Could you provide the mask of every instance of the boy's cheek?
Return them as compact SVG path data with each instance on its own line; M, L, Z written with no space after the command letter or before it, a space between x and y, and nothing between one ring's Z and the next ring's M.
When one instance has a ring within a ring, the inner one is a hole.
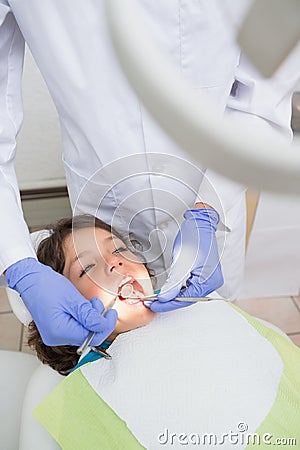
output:
M83 288L79 289L79 290L83 296L89 300L90 300L94 297L98 297L105 307L110 303L115 296L113 293L108 290L107 291L99 288L98 286L92 285L93 286L89 286L89 288L81 289Z
M156 313L143 306L137 308L131 307L122 303L120 300L117 300L115 304L114 309L116 309L118 313L118 320L117 325L115 330L118 332L122 332L131 330L147 324L153 320L156 314Z

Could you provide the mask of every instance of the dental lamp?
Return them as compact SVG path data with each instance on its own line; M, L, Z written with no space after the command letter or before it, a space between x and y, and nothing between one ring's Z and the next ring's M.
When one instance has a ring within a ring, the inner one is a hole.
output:
M277 69L300 40L300 0L256 0L251 4L237 37L238 42L243 51L256 68L266 77L270 77Z
M179 76L150 39L136 0L106 0L107 15L113 43L121 65L129 81L149 111L160 125L193 159L223 175L238 182L258 190L267 190L292 195L300 195L300 139L296 136L292 145L266 141L261 135L253 135L242 122L234 121L223 116L212 103L210 98L204 93L199 93L196 100L190 85ZM258 0L252 6L239 35L239 41L249 49L252 41L256 39L256 30L251 29L257 13L263 13L265 19L267 8L276 4L276 16L279 21L281 13L285 16L285 21L282 21L285 35L279 52L270 52L270 58L265 58L264 72L271 73L300 36L294 24L298 17L300 0ZM249 50L254 59L262 61L258 53L258 45ZM267 31L271 37L272 21L271 17L266 21ZM292 27L287 20L295 14ZM291 8L289 14L282 11Z

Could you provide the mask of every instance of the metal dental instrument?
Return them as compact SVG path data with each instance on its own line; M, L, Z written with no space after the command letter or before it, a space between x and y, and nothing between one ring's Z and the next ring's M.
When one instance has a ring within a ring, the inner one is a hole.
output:
M159 301L157 300L159 293L159 291L155 291L155 293L151 295L143 296L145 297L134 295L134 290L132 285L130 284L125 284L122 288L120 294L123 298L132 299L140 298L140 300L145 301ZM217 297L211 296L206 296L208 297L203 297L185 298L177 297L172 300L175 300L185 302L198 302L202 301L219 300L221 299L226 300L221 297L222 296Z
M201 302L215 300L226 300L221 297L212 297L209 296L205 297L192 297L194 298L177 297L171 300L175 301L173 300L184 302ZM146 296L140 299L143 301L157 301L158 294L151 294L153 295Z
M94 337L96 333L92 331L91 331L81 345L77 350L76 352L78 355L82 355L91 342ZM117 298L117 295L105 308L101 315L104 316L105 316L106 312L113 307L115 302ZM105 352L101 352L103 351L98 350L99 353L103 354L103 356L107 358L112 358Z
M133 286L130 284L126 284L123 286L122 287L119 295L124 298L134 298L130 296L134 293L134 291Z

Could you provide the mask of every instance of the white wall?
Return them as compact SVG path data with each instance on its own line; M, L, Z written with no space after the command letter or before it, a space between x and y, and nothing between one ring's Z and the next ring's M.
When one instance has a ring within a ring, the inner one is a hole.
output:
M246 257L245 272L245 276L242 289L239 296L241 298L284 296L299 295L300 291L300 198L294 198L262 192L260 198L252 231L249 241Z

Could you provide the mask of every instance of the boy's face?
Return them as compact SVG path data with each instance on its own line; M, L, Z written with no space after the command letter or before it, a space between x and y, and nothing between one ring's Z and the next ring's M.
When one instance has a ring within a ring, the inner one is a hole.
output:
M64 240L65 265L63 273L75 286L83 296L89 300L96 296L102 301L105 307L119 292L119 285L127 278L137 294L146 295L153 295L153 289L148 272L143 263L132 253L126 247L122 240L114 236L108 231L98 228L84 228L75 231ZM121 300L118 296L113 307L118 313L118 320L113 335L127 331L149 323L156 315L139 300Z

